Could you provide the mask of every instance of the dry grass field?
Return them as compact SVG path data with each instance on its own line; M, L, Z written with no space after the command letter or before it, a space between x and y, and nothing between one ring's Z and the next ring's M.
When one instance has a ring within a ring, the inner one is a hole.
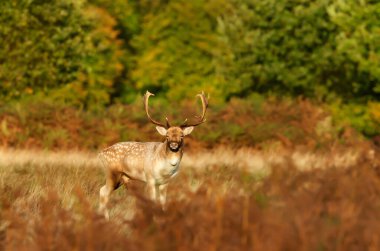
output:
M136 182L126 188L121 188L114 192L111 198L111 220L107 221L97 213L98 191L104 181L103 172L95 153L0 150L0 157L0 250L258 250L380 250L380 170L376 160L376 150L361 147L319 153L296 150L261 151L250 149L234 150L221 147L211 151L199 151L185 154L180 173L170 185L168 193L169 207L164 213L145 197L143 184Z

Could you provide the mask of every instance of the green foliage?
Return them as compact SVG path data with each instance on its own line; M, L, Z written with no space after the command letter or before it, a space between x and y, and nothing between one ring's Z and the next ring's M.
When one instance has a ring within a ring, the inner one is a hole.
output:
M376 102L368 102L367 104L357 103L350 103L346 104L341 102L336 102L329 105L330 110L332 113L336 127L340 130L342 130L346 127L351 126L365 135L371 137L379 134L380 130L380 103Z
M223 43L222 52L218 59L219 72L223 72L223 78L226 83L230 83L225 90L225 95L243 95L251 90L281 94L302 95L321 98L331 98L332 94L347 98L377 98L380 87L380 4L372 1L342 1L334 0L312 1L298 0L294 1L282 0L278 1L266 0L234 0L230 11L218 19L218 32Z
M304 95L321 99L329 99L338 96L349 99L356 98L377 98L380 87L380 21L380 4L376 2L325 0L321 1L257 0L136 1L132 0L107 1L103 0L75 1L18 0L1 2L0 33L3 45L0 50L0 60L2 64L0 75L2 97L8 100L42 92L56 99L79 105L106 104L111 96L130 102L140 93L147 89L165 94L165 98L176 100L192 96L202 89L212 94L214 102L226 100L233 96L247 97L253 92L296 95Z
M125 54L121 48L121 41L117 39L118 33L114 28L116 22L113 17L108 14L105 10L92 6L88 6L82 10L83 19L88 23L87 31L84 37L84 47L82 52L81 68L77 75L77 79L72 82L67 84L55 93L61 98L66 99L71 96L69 103L79 105L83 104L86 107L90 108L109 103L114 84L116 80L119 76L123 68L120 58Z
M116 0L112 1L106 0L89 0L90 3L104 9L115 19L116 23L115 27L118 32L118 37L122 42L121 46L124 55L120 58L120 62L123 66L123 70L118 78L114 82L114 86L112 94L113 101L118 100L128 103L133 103L139 95L138 91L133 83L131 79L130 74L135 64L134 55L136 54L135 49L131 44L131 40L138 35L141 29L141 16L143 15L140 5L140 1L128 0Z
M11 100L18 99L37 94L41 97L47 97L72 103L88 105L98 103L104 104L109 101L109 94L112 89L113 81L118 75L122 67L118 61L121 53L118 47L120 42L116 39L117 33L113 28L115 24L113 18L101 9L89 6L84 3L70 0L62 1L57 0L51 1L38 0L30 1L16 0L18 1L2 1L0 5L0 36L2 40L0 48L0 81L1 85L0 94L2 99Z
M213 93L215 97L219 98L219 87L213 62L213 58L218 41L215 31L216 23L216 16L222 11L223 5L218 5L224 1L213 1L201 0L191 1L181 0L156 3L145 2L141 7L147 10L142 17L141 32L131 40L131 44L136 51L135 58L135 66L131 72L131 79L135 84L137 89L142 91L148 89L155 91L165 91L167 99L178 100L184 97L190 97L202 90Z
M21 97L24 93L32 93L34 88L43 89L51 88L74 80L76 72L69 69L77 69L81 66L76 55L80 54L81 46L76 46L82 40L80 36L80 21L79 6L73 3L67 2L63 2L50 5L41 1L2 1L0 9L0 32L2 40L0 50L0 60L2 63L0 75L0 80L2 84L2 96L5 98Z

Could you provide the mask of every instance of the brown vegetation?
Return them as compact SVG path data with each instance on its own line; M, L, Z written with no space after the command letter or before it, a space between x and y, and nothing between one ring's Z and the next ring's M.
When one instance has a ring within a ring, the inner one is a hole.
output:
M226 107L211 107L206 126L199 127L192 137L187 140L181 172L168 189L168 210L164 212L145 197L144 189L141 183L133 183L126 189L122 188L115 191L111 199L111 221L106 221L97 211L99 189L104 181L103 172L93 150L120 141L140 140L144 141L161 140L150 124L149 126L141 105L113 106L106 111L91 112L41 103L30 105L27 111L20 106L2 108L0 115L0 141L3 148L0 152L0 250L257 250L379 250L380 236L380 175L377 148L357 135L353 130L334 124L327 113L305 100L289 101L284 100L250 101L233 99ZM180 120L194 113L192 104L184 104L183 111L173 110L169 117ZM159 104L154 117L164 117Z
M5 164L4 157L0 165L0 186L2 192L0 196L0 250L271 250L379 250L380 225L380 170L376 158L368 159L365 154L359 154L354 164L345 166L299 170L290 158L284 158L283 162L270 168L271 172L263 175L242 166L209 164L202 168L191 168L185 165L169 190L168 198L169 204L168 211L164 212L145 198L143 189L140 183L133 184L128 190L122 188L116 191L112 199L111 221L107 222L96 212L98 191L102 183L102 172L97 164L85 164L87 156L77 157L77 164L65 162L65 154L55 162L18 162ZM12 152L14 160L18 152Z
M264 149L276 142L288 147L303 145L309 148L327 148L334 144L346 144L353 140L359 138L355 134L347 133L342 125L334 123L327 112L307 100L299 99L294 101L271 99L264 101L262 97L257 97L249 100L232 99L228 104L220 106L211 103L207 116L207 125L197 128L191 137L186 141L186 145L191 145L190 149L201 147L213 148L217 145L230 145L237 148L244 147L254 147ZM117 142L124 141L154 141L161 140L160 136L148 122L143 108L142 99L138 103L127 105L114 105L105 110L101 110L97 112L76 109L71 107L57 105L46 102L9 105L0 108L0 146L5 147L33 149L98 150ZM199 114L195 111L198 107L192 102L168 108L169 104L155 103L152 112L154 117L163 121L167 114L174 124L179 124L187 117L192 118L193 114Z

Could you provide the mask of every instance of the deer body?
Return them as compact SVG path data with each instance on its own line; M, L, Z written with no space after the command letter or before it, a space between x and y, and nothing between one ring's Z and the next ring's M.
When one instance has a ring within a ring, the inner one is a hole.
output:
M108 167L108 171L118 174L132 180L137 180L146 182L154 180L154 184L164 184L168 182L171 177L175 176L179 169L179 165L182 158L183 153L182 149L176 152L169 151L166 146L167 142L166 141L162 143L158 142L124 142L118 143L100 152L99 156L103 163Z
M181 126L170 126L168 119L166 126L152 119L149 114L148 109L148 97L154 94L147 92L145 95L145 107L147 115L151 122L157 125L156 129L161 135L166 137L165 142L123 142L115 144L103 150L99 153L99 157L106 169L106 183L100 190L100 202L99 209L105 216L108 220L109 216L107 206L110 194L122 184L126 184L131 180L137 180L146 182L150 197L152 200L160 203L163 209L165 209L167 185L170 180L178 173L180 164L183 154L184 137L192 132L194 127L204 122L205 112L208 104L206 99L203 94L198 94L201 98L203 107L203 113L199 122L190 125L186 124L186 120Z

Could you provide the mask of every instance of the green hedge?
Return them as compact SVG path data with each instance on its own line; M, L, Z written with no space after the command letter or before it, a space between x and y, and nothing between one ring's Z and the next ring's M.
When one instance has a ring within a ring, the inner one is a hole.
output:
M380 4L376 1L355 1L323 0L319 1L289 0L237 0L153 1L119 0L115 1L95 0L77 2L72 0L57 1L31 0L2 1L0 8L0 33L2 40L0 51L1 72L0 77L2 98L13 99L41 91L47 93L53 89L60 90L54 94L70 103L87 105L108 103L110 96L128 102L147 89L165 94L167 99L178 100L193 95L201 89L211 93L215 100L224 101L233 96L247 97L252 92L314 97L323 100L331 100L338 96L348 100L369 100L378 98L380 89Z
M339 96L348 99L371 99L379 97L380 87L380 3L376 1L347 1L331 0L311 1L297 0L293 1L285 0L234 0L230 12L219 19L219 31L224 43L224 53L218 58L219 66L224 74L225 81L233 87L226 90L226 95L236 94L242 95L253 90L261 92L269 92L281 94L301 95L323 99L333 98Z
M119 59L123 52L119 49L121 41L117 39L118 32L114 28L116 21L104 10L73 0L55 0L49 1L39 0L29 1L17 0L15 1L2 1L0 5L0 35L1 39L0 54L1 65L0 70L0 95L3 100L18 100L31 96L46 97L86 107L97 104L104 104L108 102L114 81L120 73L123 67Z

